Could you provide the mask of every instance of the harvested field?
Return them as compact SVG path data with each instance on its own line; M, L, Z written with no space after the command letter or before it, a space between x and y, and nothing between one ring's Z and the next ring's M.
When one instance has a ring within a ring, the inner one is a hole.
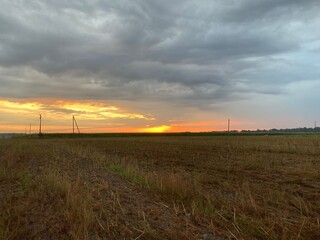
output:
M63 139L9 139L0 141L0 239L249 239L320 239L320 136L300 136L154 136Z

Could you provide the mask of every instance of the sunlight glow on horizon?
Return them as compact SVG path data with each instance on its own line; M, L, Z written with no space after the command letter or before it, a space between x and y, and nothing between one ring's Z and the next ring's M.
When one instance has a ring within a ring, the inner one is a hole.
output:
M181 127L179 124L169 125L164 125L148 127L139 125L135 126L118 126L117 124L106 126L95 126L95 123L88 125L84 125L81 119L77 119L81 133L167 133L190 132L200 132L221 131L225 131L224 126L214 125L214 123L210 126L205 127L201 127L201 122L197 126L197 122L189 123L181 123ZM42 131L45 133L72 133L72 125L50 125L44 122L42 126ZM29 125L8 125L0 124L0 133L20 133L29 132ZM37 117L37 122L33 122L32 129L31 133L38 133L39 127L39 121ZM184 127L185 124L190 127Z
M37 133L39 126L39 114L41 114L43 120L42 124L43 132L48 133L67 133L72 132L72 116L74 115L79 123L81 132L86 133L104 133L108 132L113 133L139 133L192 132L199 132L222 131L226 130L226 121L217 120L213 121L204 121L190 120L190 122L186 122L180 119L169 119L160 121L153 117L149 117L151 114L139 113L125 109L115 104L107 104L101 101L82 101L59 99L0 99L0 133L20 133L29 132L29 126L32 125L32 133ZM232 122L233 126L241 127L246 123L236 122ZM149 124L151 120L154 124ZM209 116L203 116L204 119Z
M138 132L155 133L162 133L167 132L169 131L171 127L167 125L162 125L160 126L149 127L138 129Z

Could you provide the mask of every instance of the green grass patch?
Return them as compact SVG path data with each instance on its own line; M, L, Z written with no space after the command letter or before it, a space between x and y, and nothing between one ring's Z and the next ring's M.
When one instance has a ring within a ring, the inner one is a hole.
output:
M21 185L24 192L28 192L30 189L32 185L32 177L30 173L28 172L22 172L18 174L18 180Z
M149 187L149 185L147 179L139 174L137 170L134 167L130 166L124 166L120 164L114 163L112 163L106 167L114 173L116 173L124 178L129 181L134 183L145 187Z

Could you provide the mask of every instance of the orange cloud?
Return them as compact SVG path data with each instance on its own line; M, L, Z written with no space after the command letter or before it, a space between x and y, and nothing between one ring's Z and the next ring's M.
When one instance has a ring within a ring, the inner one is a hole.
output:
M11 100L0 100L0 112L7 113L16 114L20 114L35 115L40 113L44 115L49 118L69 119L71 115L76 115L83 119L92 120L119 119L135 119L150 120L154 120L154 118L146 116L142 114L129 112L123 110L115 106L104 104L106 103L87 101L75 101L56 99L38 99L34 100L25 101Z
M26 103L22 102L17 102L6 100L0 100L0 110L1 112L18 113L23 114L27 113L31 111L39 111L41 108L42 104L40 104L36 102L30 102Z

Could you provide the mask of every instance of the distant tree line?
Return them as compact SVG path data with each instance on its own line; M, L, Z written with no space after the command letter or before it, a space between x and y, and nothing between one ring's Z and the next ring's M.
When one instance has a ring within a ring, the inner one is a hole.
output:
M299 132L314 133L320 133L320 127L310 128L305 127L302 127L298 128L294 128L276 129L277 128L270 129L266 129L248 130L241 130L241 132L250 132L265 133L269 133L267 132L274 133L278 133L285 132L283 133L294 132Z

